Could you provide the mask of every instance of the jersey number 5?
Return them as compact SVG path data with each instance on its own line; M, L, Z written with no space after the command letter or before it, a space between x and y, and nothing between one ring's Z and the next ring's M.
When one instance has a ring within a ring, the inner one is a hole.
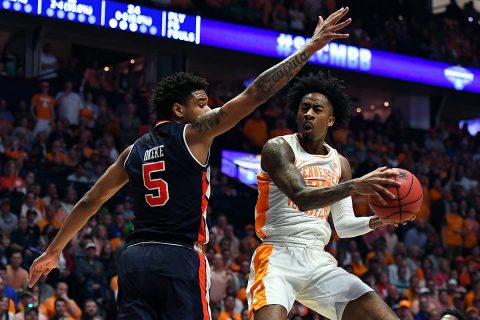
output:
M145 197L146 202L152 207L161 206L165 205L169 199L168 184L165 180L161 179L152 179L151 174L155 172L165 171L165 161L158 161L158 162L143 164L142 168L144 185L147 189L153 191L153 190L157 191L153 194L146 194Z

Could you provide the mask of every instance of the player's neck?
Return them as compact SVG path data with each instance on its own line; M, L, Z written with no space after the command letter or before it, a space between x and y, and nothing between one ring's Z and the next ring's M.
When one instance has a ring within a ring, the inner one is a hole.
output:
M327 155L328 151L324 144L325 137L322 137L318 139L313 139L313 137L305 136L300 135L302 134L297 134L300 144L305 151L310 154L321 155Z

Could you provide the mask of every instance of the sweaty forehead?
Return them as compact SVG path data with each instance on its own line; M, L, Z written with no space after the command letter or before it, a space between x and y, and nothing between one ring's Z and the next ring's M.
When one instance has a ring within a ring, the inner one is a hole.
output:
M206 92L203 90L196 90L191 93L193 98L196 100L201 100L206 99L208 98Z
M320 93L310 93L308 94L307 94L302 98L301 103L314 104L318 104L323 106L328 105L330 105L330 103L327 97L324 95Z

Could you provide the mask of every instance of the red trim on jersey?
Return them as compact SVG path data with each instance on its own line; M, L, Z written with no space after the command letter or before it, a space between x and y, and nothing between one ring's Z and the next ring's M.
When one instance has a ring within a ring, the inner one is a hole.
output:
M167 123L168 122L172 122L168 120L162 120L158 121L155 125L156 126L160 124Z
M208 203L208 199L206 195L209 186L209 182L207 180L207 172L204 171L202 174L202 192L201 213L202 217L201 218L201 223L199 229L198 236L197 240L198 244L204 244L206 241L206 211Z
M197 251L199 258L200 263L199 266L199 282L201 293L201 298L203 310L203 316L202 320L210 320L209 306L207 298L207 279L206 268L205 257L202 253Z

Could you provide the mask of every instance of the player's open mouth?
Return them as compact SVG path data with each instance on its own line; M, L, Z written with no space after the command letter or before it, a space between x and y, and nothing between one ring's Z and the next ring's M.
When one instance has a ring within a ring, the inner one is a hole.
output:
M305 122L303 126L303 130L306 132L309 132L313 130L313 125L311 123L307 122Z

